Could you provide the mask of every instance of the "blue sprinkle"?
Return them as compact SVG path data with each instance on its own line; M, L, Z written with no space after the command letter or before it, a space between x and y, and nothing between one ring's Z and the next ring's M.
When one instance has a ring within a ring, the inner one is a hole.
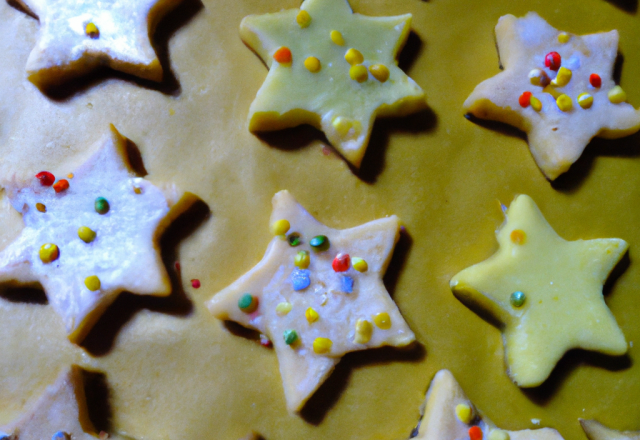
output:
M297 291L305 289L310 286L310 271L306 269L295 269L291 275L291 280L294 290Z
M70 438L68 433L62 431L58 431L52 436L52 440L69 440Z
M341 290L346 293L351 293L353 292L354 280L349 276L343 276L341 279Z

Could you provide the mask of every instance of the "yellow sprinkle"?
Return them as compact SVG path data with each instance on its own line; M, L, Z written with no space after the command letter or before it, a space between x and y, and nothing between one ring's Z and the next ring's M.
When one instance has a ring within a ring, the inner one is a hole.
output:
M175 110L172 108L170 108L169 111L169 115L171 116L175 115Z
M560 68L555 79L551 81L551 84L560 87L567 85L570 81L572 77L572 72L571 70L564 67L560 67Z
M627 97L626 98L626 94L624 91L620 86L616 85L608 92L608 97L611 103L618 104L626 101Z
M319 337L314 340L313 345L313 349L316 354L323 354L328 353L331 349L332 345L332 341L327 338Z
M345 44L344 38L340 32L336 30L332 30L330 33L330 37L333 43L337 45L342 46Z
M275 221L271 226L271 231L273 235L278 236L286 234L289 230L290 228L290 224L288 220L284 219L282 219Z
M562 94L561 92L557 91L553 85L546 85L548 86L544 87L543 92L550 94L556 99Z
M510 440L510 437L509 433L503 430L499 429L493 429L490 433L488 437L488 440Z
M87 24L85 28L85 34L91 38L98 38L99 36L99 30L95 24L91 22L87 23Z
M353 65L357 65L361 64L364 60L364 58L360 51L356 50L358 49L351 48L345 53L345 59L349 64Z
M468 424L472 421L473 417L473 413L472 409L468 404L461 403L456 406L455 411L457 417L462 423Z
M308 251L304 250L298 252L294 258L294 265L300 269L306 269L309 267L310 263L310 255Z
M563 112L567 112L573 109L573 104L571 99L568 95L564 94L561 94L556 100L556 102L558 106Z
M74 175L73 173L69 173L67 176L67 178L71 179L75 176Z
M360 84L368 79L368 71L366 67L360 64L351 67L349 71L349 74L352 80L358 81Z
M305 10L301 10L296 16L296 20L300 28L305 28L309 26L311 22L311 17L309 13Z
M304 64L305 68L311 72L316 73L314 72L318 72L321 68L321 64L319 59L315 57L311 56L305 59Z
M375 315L374 315L373 319L376 326L383 330L387 330L387 329L391 328L391 319L388 313L384 312L383 312Z
M140 187L136 186L134 186L133 189L135 194L142 194L142 189Z
M588 93L580 93L582 94L578 95L577 100L578 104L584 109L588 109L592 106L593 102L593 97Z
M346 136L353 125L351 121L347 118L339 116L333 119L332 124L334 128L342 137Z
M319 315L313 308L309 307L305 312L305 316L307 320L310 324L315 322L319 319Z
M40 203L36 203L36 209L40 212L46 212L46 206L44 204Z
M288 302L280 302L276 307L276 313L280 316L284 316L288 314L292 309L292 304Z
M531 96L530 99L530 104L533 109L537 112L541 111L542 109L542 104L540 100L534 96Z
M359 272L365 272L368 270L368 266L367 262L363 259L358 257L351 257L352 267Z
M544 70L538 69L534 69L529 72L528 76L532 85L544 87L550 83L550 79Z
M570 39L572 37L568 34L564 32L563 32L558 35L558 41L563 44L567 43Z
M51 243L47 243L42 245L39 252L39 256L42 262L46 264L56 260L59 256L59 250L57 245Z
M78 230L78 237L86 243L90 243L94 240L96 236L96 232L91 229L90 228L85 226L81 226Z
M91 291L96 291L100 289L101 288L101 284L100 279L95 275L93 275L86 278L85 279L85 286Z
M360 344L365 344L370 341L373 331L373 327L371 323L367 320L362 319L358 319L356 323L356 332L354 342Z
M387 81L389 77L390 73L388 68L385 65L381 64L374 64L369 67L369 70L374 77L375 78L379 81L383 83Z
M517 229L516 229L511 232L510 237L511 241L516 244L521 245L525 243L526 239L526 235L524 231Z

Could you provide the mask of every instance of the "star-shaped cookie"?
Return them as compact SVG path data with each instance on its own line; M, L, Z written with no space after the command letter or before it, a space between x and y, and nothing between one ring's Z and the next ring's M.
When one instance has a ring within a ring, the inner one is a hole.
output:
M533 200L525 195L519 195L506 212L506 220L497 233L498 251L488 259L458 273L451 281L451 287L456 297L473 309L488 314L501 323L508 374L517 385L523 387L535 387L545 381L558 361L569 349L578 348L597 351L611 355L622 355L628 350L625 338L604 301L602 287L611 271L626 252L628 244L620 239L602 239L567 241L561 238L547 222Z
M89 419L81 368L73 365L70 369L60 375L54 384L48 387L32 408L19 419L6 426L0 427L0 438L4 438L3 434L11 440L62 440L66 439L81 440L97 440L98 436L94 427Z
M321 224L299 205L286 190L274 195L271 222L275 237L271 241L263 258L256 266L232 284L214 296L207 304L211 312L219 319L234 321L267 335L271 340L278 356L288 410L297 412L329 375L342 356L349 352L388 345L405 347L416 339L385 289L382 279L399 236L399 220L394 216L383 218L350 229L336 230Z
M331 144L355 167L359 167L367 146L372 127L376 116L404 115L425 108L424 91L398 67L396 57L407 38L410 30L411 14L392 17L369 17L353 13L346 0L305 0L300 8L262 15L245 17L240 26L242 40L259 55L269 68L269 72L249 110L249 129L253 132L277 130L302 124L309 124L322 130Z
M548 179L553 180L566 171L580 156L592 137L616 138L628 135L640 130L640 113L627 103L624 91L616 86L612 77L618 48L618 31L613 31L580 36L556 30L535 13L531 12L521 19L508 14L500 18L495 30L500 60L504 70L495 76L479 84L464 103L464 111L482 119L496 120L510 124L527 133L530 149L537 164Z
M39 18L40 28L36 44L29 56L26 67L29 80L41 88L57 85L69 79L83 74L100 65L106 65L116 70L154 81L162 81L163 70L150 41L151 36L157 23L166 12L176 6L182 0L121 0L99 1L71 0L15 0L26 10Z
M475 439L498 440L563 440L560 435L555 429L545 428L533 430L508 431L497 428L492 422L476 409L459 385L450 371L441 369L434 377L427 393L424 406L424 412L415 440L440 440Z
M623 432L614 430L606 427L595 420L591 420L579 419L580 423L589 440L640 440L640 431L625 431Z
M128 159L126 139L112 125L109 131L96 145L97 152L71 175L54 183L54 175L43 171L27 181L12 181L5 185L12 206L22 214L25 226L20 235L0 253L0 281L8 284L39 285L44 289L50 304L62 318L71 341L80 342L107 306L123 291L146 295L165 296L171 293L171 285L159 254L158 241L165 227L178 215L194 202L195 196L186 192L181 198L176 188L170 187L164 192L146 180L135 176Z

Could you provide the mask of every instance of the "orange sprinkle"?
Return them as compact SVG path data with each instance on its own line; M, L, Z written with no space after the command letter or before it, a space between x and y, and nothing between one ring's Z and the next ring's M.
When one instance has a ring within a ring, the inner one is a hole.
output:
M292 59L292 55L290 49L286 47L283 46L276 51L273 56L274 60L281 64L286 64L291 63Z
M72 173L70 173L66 176L70 179L72 179L74 176L74 174Z
M142 189L140 187L134 186L134 193L137 194L142 194Z
M58 193L59 193L68 189L69 187L69 183L66 179L61 179L53 185L54 190Z
M36 203L36 209L40 212L46 212L46 206L44 204L40 203Z
M483 438L483 434L481 429L477 426L473 426L469 429L468 433L469 433L470 440L482 440Z
M510 237L511 241L516 244L520 245L524 244L526 239L526 235L524 231L518 229L511 231Z

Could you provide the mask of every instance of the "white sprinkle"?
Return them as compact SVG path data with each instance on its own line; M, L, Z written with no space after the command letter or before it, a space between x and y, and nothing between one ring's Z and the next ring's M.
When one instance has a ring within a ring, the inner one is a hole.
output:
M536 425L540 425L540 419L534 418L531 419L532 424Z

